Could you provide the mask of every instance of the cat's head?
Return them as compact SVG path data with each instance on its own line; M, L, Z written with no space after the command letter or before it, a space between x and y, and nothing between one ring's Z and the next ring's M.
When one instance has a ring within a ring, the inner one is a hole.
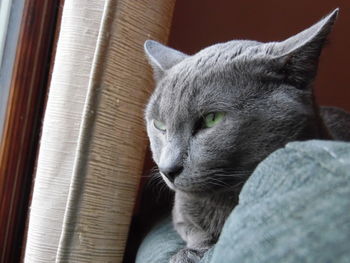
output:
M306 30L281 42L262 43L254 41L237 40L211 46L190 57L185 54L152 41L145 41L145 51L153 69L157 86L146 108L147 133L150 139L153 157L163 178L170 188L186 192L198 192L231 190L246 179L252 172L258 163L275 150L294 140L302 140L319 137L313 96L311 87L317 71L318 59L325 41L337 16L337 9L325 18Z

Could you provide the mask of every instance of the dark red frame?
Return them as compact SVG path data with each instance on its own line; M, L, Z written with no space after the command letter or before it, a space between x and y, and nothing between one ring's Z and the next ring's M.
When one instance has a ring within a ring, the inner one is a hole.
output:
M0 150L0 263L19 262L21 254L25 232L25 226L34 171L40 133L41 123L46 96L51 62L53 55L53 45L57 29L60 5L64 5L62 0L26 0L25 3L16 55L11 82L9 98L7 107L6 120Z

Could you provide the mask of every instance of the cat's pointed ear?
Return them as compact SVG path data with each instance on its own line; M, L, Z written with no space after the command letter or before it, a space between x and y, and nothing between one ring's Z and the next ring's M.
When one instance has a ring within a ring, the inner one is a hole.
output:
M315 77L317 70L319 57L323 47L335 21L338 13L338 9L336 9L317 23L303 31L291 37L284 41L275 44L275 50L277 53L278 57L276 58L279 62L286 79L299 88L306 88L311 84Z
M185 54L176 50L163 45L155 41L151 40L147 40L144 44L144 49L150 63L153 69L155 78L157 80L161 78L164 72L172 67L187 57L188 55Z

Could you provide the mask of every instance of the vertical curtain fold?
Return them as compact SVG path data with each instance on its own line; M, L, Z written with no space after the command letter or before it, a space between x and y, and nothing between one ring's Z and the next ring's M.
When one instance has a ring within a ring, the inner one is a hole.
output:
M168 36L175 0L164 1L157 0L134 1L130 0L66 0L63 12L62 23L45 117L29 223L25 262L121 262L143 164L144 155L147 144L143 120L143 109L152 87L151 73L144 57L142 47L145 40L150 38L166 42Z
M29 219L25 256L24 261L36 263L45 262L54 262L56 257L58 244L60 238L66 204L74 163L74 156L77 149L78 138L91 70L104 6L102 1L96 0L66 0L62 15L61 30L59 36L46 109L45 113L39 152Z

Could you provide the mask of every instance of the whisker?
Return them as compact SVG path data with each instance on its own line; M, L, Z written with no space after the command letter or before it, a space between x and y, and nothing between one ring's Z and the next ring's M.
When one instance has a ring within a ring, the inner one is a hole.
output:
M216 178L210 177L212 178L208 178L210 179L209 182L212 180L218 184L216 185L223 186L229 186L227 183L220 180Z

